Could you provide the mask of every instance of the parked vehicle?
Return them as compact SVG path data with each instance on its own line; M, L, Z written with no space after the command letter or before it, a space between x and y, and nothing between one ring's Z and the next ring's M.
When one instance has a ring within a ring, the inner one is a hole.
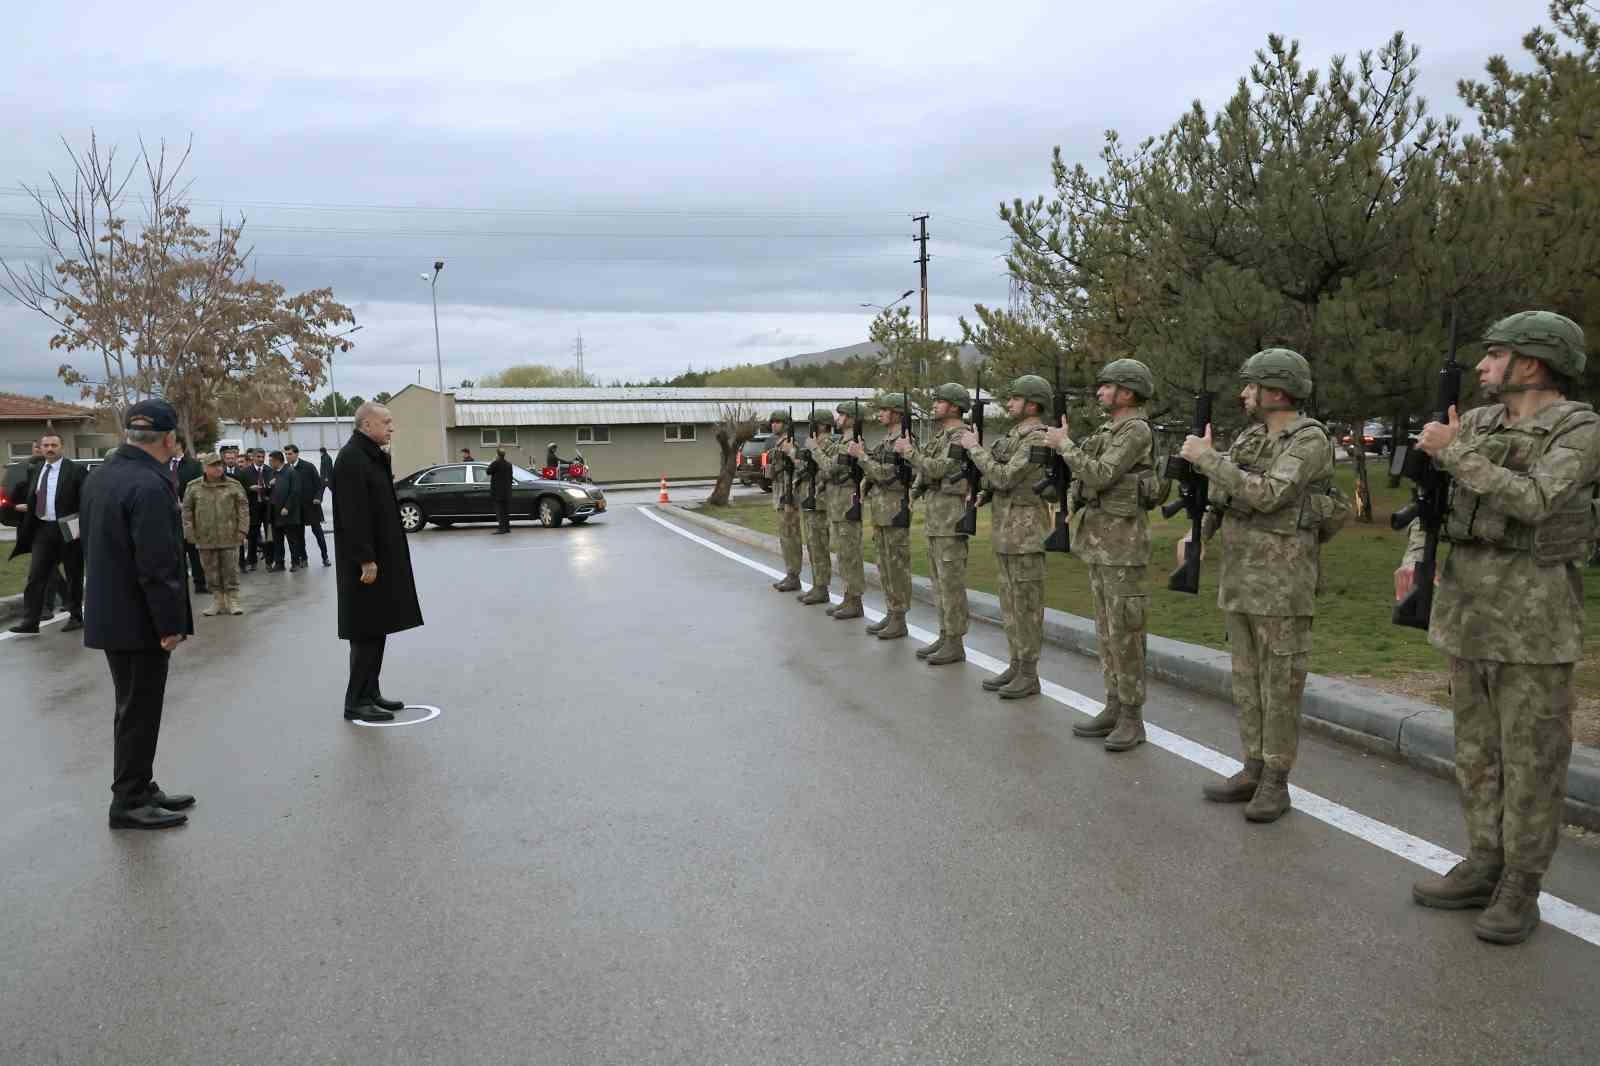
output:
M770 459L768 449L771 433L758 433L741 446L736 465L735 475L741 484L747 487L760 483L763 491L772 492L771 478L767 475L767 469Z
M547 465L542 468L541 475L546 480L579 482L589 484L593 483L590 471L581 453L576 453L571 461L557 459L554 465Z
M419 532L428 522L445 529L458 522L485 522L497 520L491 496L487 462L437 464L414 472L395 482L402 526L409 533ZM531 518L552 529L567 520L579 525L607 509L604 493L598 486L542 478L513 463L511 514L513 518Z

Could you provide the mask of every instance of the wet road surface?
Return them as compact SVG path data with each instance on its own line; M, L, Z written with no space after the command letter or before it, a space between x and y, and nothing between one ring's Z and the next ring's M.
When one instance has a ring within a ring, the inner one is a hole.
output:
M636 511L641 492L583 528L431 529L411 539L426 627L390 638L385 690L441 712L419 726L368 730L341 720L345 646L336 640L332 570L245 575L246 616L198 620L199 633L175 655L157 772L164 787L200 795L188 827L160 834L108 831L111 700L105 661L53 627L38 639L0 642L6 697L0 727L0 1063L1124 1063L1595 1062L1600 947L1547 924L1520 950L1481 945L1466 914L1422 910L1408 899L1418 866L1299 810L1265 828L1197 797L1211 770L1152 744L1115 758L1069 733L1080 712L1046 697L1007 704L979 691L981 665L925 668L910 641L880 642L768 588L768 577ZM1457 852L1466 846L1451 784L1308 735L1295 783L1374 820ZM1234 755L1235 728L1223 704L1153 684L1149 720L1203 746ZM1546 887L1589 916L1600 907L1600 852L1565 841ZM1041 673L1067 691L1099 697L1098 669L1082 658L1048 649ZM977 625L973 650L1004 658L1000 632Z

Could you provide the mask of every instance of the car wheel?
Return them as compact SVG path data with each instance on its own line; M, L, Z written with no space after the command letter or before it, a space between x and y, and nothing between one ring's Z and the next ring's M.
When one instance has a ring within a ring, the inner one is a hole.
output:
M541 524L547 528L556 528L560 526L564 518L563 508L559 500L552 496L547 496L540 499L538 517Z
M422 510L416 502L407 500L401 503L399 508L400 518L403 530L409 534L418 532L423 527L425 520Z

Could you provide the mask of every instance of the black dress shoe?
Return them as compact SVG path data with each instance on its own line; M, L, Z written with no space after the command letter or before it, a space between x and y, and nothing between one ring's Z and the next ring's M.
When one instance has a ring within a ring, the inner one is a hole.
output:
M380 693L374 692L367 697L371 703L381 709L388 711L401 711L407 706L403 701L388 699Z
M344 712L344 718L351 721L384 722L394 720L394 715L388 711L368 703L352 707L345 707Z
M328 567L333 566L331 562L327 557L323 557L322 564L324 567Z
M180 811L189 809L195 805L196 799L193 795L185 794L168 794L161 790L159 786L152 782L151 792L147 793L144 801L146 806L159 808L166 811Z
M25 622L16 626L11 627L9 632L20 635L36 635L40 632L38 623L29 624Z
M109 817L109 826L114 829L163 829L184 825L187 821L186 815L169 811L150 805L120 809L112 808Z
M74 617L70 617L62 628L62 632L71 632L83 629L84 624L81 618Z

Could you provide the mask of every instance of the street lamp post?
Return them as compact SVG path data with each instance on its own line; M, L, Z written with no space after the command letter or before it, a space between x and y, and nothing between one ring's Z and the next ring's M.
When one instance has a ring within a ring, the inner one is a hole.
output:
M879 305L874 303L866 302L859 303L858 306L865 308L875 308L881 312L887 311L903 301L918 290L908 290L895 300L886 305Z
M330 395L335 423L335 440L337 445L339 435L339 399L334 380L334 354L330 348L329 357L329 375ZM335 335L335 339L347 337L363 328L360 324L342 333ZM340 350L348 350L348 344L340 344Z
M436 363L441 444L441 462L448 463L450 458L449 453L442 370L442 358L439 335L437 307L436 282L444 266L443 260L436 260L433 265L433 274L421 274L421 279L430 284L436 345Z

